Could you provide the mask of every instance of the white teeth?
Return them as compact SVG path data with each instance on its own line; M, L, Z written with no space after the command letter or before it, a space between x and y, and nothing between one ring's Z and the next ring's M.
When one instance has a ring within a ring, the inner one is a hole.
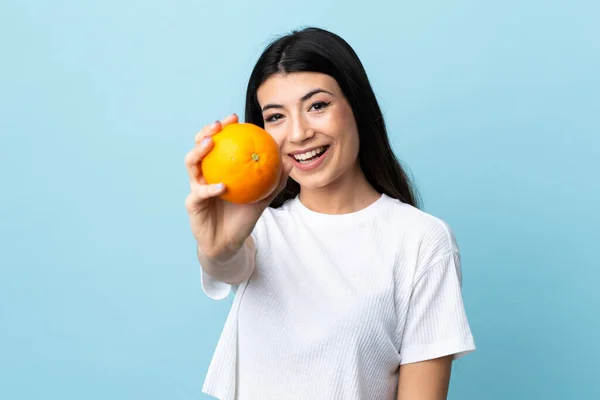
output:
M324 152L325 148L326 147L320 147L320 148L300 154L295 154L294 157L297 161L301 162L306 163L306 160L316 156Z

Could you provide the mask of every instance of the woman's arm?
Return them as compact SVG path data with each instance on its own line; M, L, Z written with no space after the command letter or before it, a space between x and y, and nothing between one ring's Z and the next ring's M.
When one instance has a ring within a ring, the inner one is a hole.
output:
M412 363L401 365L399 371L398 396L398 400L446 400L449 386L451 371L452 355L425 361Z

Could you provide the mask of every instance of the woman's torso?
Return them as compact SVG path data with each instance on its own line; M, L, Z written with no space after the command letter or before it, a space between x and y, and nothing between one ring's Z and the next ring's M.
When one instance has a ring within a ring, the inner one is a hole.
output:
M402 326L419 253L420 211L383 195L380 200L358 213L329 216L315 213L302 206L297 198L280 209L266 211L253 234L257 247L256 268L241 296L238 318L238 356L237 391L239 400L270 399L393 399L397 389L399 350Z

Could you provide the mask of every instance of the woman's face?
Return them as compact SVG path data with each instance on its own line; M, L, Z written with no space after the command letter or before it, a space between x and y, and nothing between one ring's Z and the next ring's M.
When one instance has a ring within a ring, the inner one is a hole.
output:
M257 96L263 115L265 130L271 134L279 144L285 162L293 165L290 175L303 189L316 189L328 186L357 165L359 146L359 136L352 110L335 79L325 74L308 72L301 73L277 74L267 79L258 89Z

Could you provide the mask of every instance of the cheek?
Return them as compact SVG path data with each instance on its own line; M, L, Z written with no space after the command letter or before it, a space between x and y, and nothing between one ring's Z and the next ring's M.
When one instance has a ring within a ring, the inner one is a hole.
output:
M355 131L351 131L347 133L342 145L342 152L341 156L343 159L343 164L347 166L354 164L358 157L359 151L359 140L358 135Z
M330 114L328 123L332 129L333 132L335 132L339 139L345 141L352 141L352 135L356 134L356 125L352 111L350 107L346 105L336 108L335 112Z
M285 141L285 136L286 138L285 132L283 129L279 129L275 128L276 129L265 129L273 138L276 142L281 150L282 147Z
M281 153L280 155L285 169L292 170L293 165L291 159L285 154L282 151L283 146L286 138L286 134L284 129L280 129L274 128L276 129L272 129L266 130L273 138L277 144Z
M339 127L336 131L336 137L335 139L339 141L343 150L342 158L356 158L359 150L359 137L355 121L351 110L348 108L336 116L335 125Z

